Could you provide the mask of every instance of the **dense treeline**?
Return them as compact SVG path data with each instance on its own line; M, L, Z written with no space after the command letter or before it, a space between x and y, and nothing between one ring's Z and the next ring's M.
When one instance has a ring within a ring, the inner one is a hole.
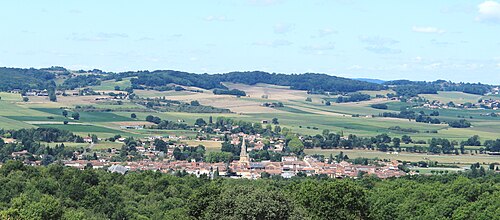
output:
M26 151L26 154L20 155L20 159L32 161L41 160L44 165L50 164L59 159L67 159L73 156L74 149L72 150L65 148L64 143L58 144L52 148L40 143L41 142L83 142L83 138L67 131L53 128L39 128L35 129L6 130L0 129L0 137L12 138L16 139L16 142L6 144L2 138L0 138L0 161L3 162L10 159L15 159L16 156L11 153L17 152ZM42 158L36 158L32 155L37 155Z
M10 91L16 89L20 90L25 91L32 89L42 90L47 89L50 87L55 87L54 78L55 80L55 74L45 71L34 69L9 68L1 67L0 70L0 91Z
M0 135L3 136L7 134L11 137L17 140L29 140L33 141L54 142L75 142L82 138L66 130L62 130L55 128L35 128L37 129L32 128L32 129L8 130L9 131L4 130L0 130Z
M403 110L398 113L392 112L384 112L379 114L380 117L387 117L398 118L409 119L413 119L417 122L435 124L440 124L441 122L439 119L430 117L431 116L424 114L426 113L422 111L418 113L414 112L416 111L407 110ZM434 112L432 115L435 116Z
M76 88L78 88L90 86L96 86L101 84L101 81L99 80L100 76L96 75L78 75L78 76L70 78L64 81L62 85L60 87L63 89L67 89L72 90Z
M370 105L372 108L379 109L384 109L382 110L388 109L388 108L387 104L383 103L379 103Z
M399 80L385 82L384 84L394 88L392 89L396 92L398 96L411 97L416 96L419 94L437 94L438 91L457 91L472 94L483 95L491 91L492 86L479 83L454 83L450 81L439 80L432 82L419 81Z
M365 101L370 100L370 95L366 94L358 93L351 93L344 96L339 96L336 100L337 103L356 102Z
M198 101L194 100L189 103L184 103L179 101L166 99L164 98L159 98L153 99L149 98L145 99L134 99L133 102L135 103L157 111L170 112L178 112L199 113L231 113L230 109L219 108L211 106L201 105Z
M244 91L236 89L230 89L232 90L224 89L214 89L213 92L213 94L218 95L226 95L241 96L246 96L246 93Z
M365 82L322 74L315 74L311 73L301 74L280 74L255 71L256 72L234 72L223 74L197 74L169 70L165 71L143 72L137 72L138 78L130 80L135 89L144 86L151 88L159 87L171 84L176 84L186 86L194 86L206 89L228 89L220 83L224 82L239 83L250 85L254 85L258 83L264 83L285 86L290 86L292 89L305 90L315 93L330 92L338 93L349 92L353 92L361 90L379 90L385 87L377 84ZM127 77L133 73L128 72Z
M115 174L93 169L80 170L54 165L46 167L34 167L24 166L19 162L9 162L0 167L0 219L94 219L280 219L497 219L500 208L500 177L488 171L476 173L477 178L471 178L473 173L407 177L397 179L381 180L371 177L364 177L358 180L346 179L342 180L319 177L310 178L243 180L217 178L210 180L205 177L197 178L178 171L171 175L154 172L132 172L125 175Z

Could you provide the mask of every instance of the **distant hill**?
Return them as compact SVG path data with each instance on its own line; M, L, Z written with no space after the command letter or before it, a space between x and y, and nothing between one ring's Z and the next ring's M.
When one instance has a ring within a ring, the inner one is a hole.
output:
M424 81L397 80L388 81L383 84L393 88L399 96L408 96L406 97L416 96L419 94L437 94L438 91L455 91L462 92L470 94L483 95L488 93L492 91L493 86L485 84L477 83L456 83L449 81L442 80L438 80L430 82Z
M354 80L356 80L366 82L378 84L383 84L387 81L377 79L365 78L354 78Z
M55 87L54 78L55 80L55 75L47 71L30 68L31 69L11 68L0 67L0 91L8 91L16 89L22 90L37 89L46 89L49 87Z
M351 93L363 90L381 90L390 87L400 96L411 97L420 94L434 94L440 91L458 91L466 93L482 95L491 92L493 86L479 83L458 83L442 80L432 82L403 80L385 81L377 79L362 78L352 79L317 73L291 74L271 73L259 71L243 72L233 72L218 74L198 74L171 70L143 71L135 71L116 73L106 72L99 70L88 71L77 76L71 76L70 72L62 67L52 67L42 69L0 68L0 91L7 91L15 89L25 90L34 89L55 89L56 85L54 81L57 76L64 75L68 78L62 83L58 85L58 89L72 89L98 85L105 80L121 80L127 77L135 77L131 80L132 88L123 88L128 90L137 89L152 89L161 91L177 89L174 85L192 86L210 90L217 89L222 93L226 93L227 87L222 84L226 82L252 85L263 83L282 86L288 86L292 89L308 91L310 93L323 93L327 92L340 94L345 93Z
M312 93L321 93L326 92L341 93L354 92L362 90L380 90L386 87L379 84L355 80L323 74L310 73L300 74L284 74L270 73L258 71L248 72L233 72L221 74L198 74L167 70L151 72L132 72L122 73L121 77L137 76L137 78L131 80L132 84L136 89L141 87L156 88L164 87L170 84L175 84L187 86L194 86L206 89L228 89L220 83L226 82L237 83L250 85L254 85L258 83L264 83L283 86L290 86L291 89L306 90Z

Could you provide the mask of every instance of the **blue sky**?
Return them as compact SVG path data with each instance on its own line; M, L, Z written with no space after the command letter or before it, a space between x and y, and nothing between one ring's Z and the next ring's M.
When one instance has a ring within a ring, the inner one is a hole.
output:
M57 65L73 69L91 69L96 68L113 71L170 69L200 73L217 73L233 71L261 70L270 72L291 73L315 72L354 78L433 80L439 79L500 84L500 1L446 0L393 1L321 0L283 0L167 1L153 0L137 1L115 0L90 0L82 1L62 0L32 1L22 0L9 0L0 2L0 24L3 30L0 34L0 66L17 67L45 67Z

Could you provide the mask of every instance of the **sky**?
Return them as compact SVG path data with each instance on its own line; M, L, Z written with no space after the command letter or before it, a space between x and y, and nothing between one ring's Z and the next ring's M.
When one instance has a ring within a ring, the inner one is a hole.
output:
M167 69L199 73L221 73L235 71L252 71L257 70L280 73L297 73L314 72L352 78L431 80L442 79L456 81L500 84L500 1L450 0L364 0L197 0L145 0L141 1L115 0L6 0L0 2L0 66L13 67L39 67L62 66L73 70L98 68L107 71L152 70Z

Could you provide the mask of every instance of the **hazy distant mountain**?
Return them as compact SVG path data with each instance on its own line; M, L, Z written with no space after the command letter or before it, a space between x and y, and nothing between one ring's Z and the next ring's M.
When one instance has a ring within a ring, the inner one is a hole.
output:
M363 78L354 78L354 80L362 81L371 83L382 84L386 82L387 81L377 79Z

